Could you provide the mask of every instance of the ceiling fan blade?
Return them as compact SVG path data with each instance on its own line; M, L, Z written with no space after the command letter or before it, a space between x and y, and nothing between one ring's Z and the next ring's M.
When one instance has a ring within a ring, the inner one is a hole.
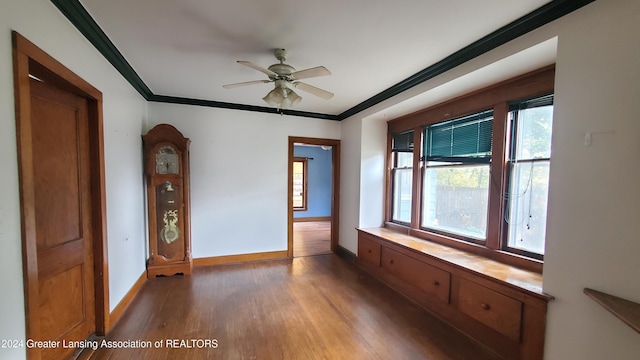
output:
M298 80L303 79L315 77L331 75L331 72L323 66L319 66L317 67L311 68L294 72L291 75L293 78Z
M232 88L244 86L249 85L267 83L272 82L269 80L257 80L253 81L244 82L229 84L223 85L223 88L229 89Z
M275 76L279 75L272 71L259 66L252 63L248 61L237 61L237 63L241 64L264 73L270 77L277 77Z
M302 90L327 100L333 98L334 94L325 90L316 87L305 83L299 82L297 82L293 84Z

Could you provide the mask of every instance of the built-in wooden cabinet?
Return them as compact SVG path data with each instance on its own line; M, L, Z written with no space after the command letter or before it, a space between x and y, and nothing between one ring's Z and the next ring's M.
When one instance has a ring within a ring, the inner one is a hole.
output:
M387 274L409 284L415 288L415 290L425 297L436 299L445 303L449 303L450 285L450 273L390 249L387 247L382 247L381 252L381 267Z
M456 306L459 311L466 315L503 334L516 341L520 340L521 328L521 322L523 303L517 300L503 294L479 285L473 282L463 279L459 279L459 286L456 292Z
M543 355L547 302L553 298L542 292L542 278L540 274L519 269L478 256L382 228L358 229L358 253L356 261L359 266L388 285L488 348L504 359L542 359Z
M380 258L381 246L379 242L370 239L366 236L359 237L358 250L358 259L361 265L369 267L378 268L380 265Z

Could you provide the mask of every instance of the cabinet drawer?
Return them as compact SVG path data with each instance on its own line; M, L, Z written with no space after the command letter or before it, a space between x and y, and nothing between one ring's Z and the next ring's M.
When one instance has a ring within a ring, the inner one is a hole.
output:
M380 266L380 259L381 245L377 242L372 240L361 234L358 238L358 257L362 265L363 264L378 267Z
M458 298L458 307L460 311L516 341L520 341L522 311L523 303L505 295L463 279L460 279Z
M381 257L382 268L387 272L409 285L415 288L420 292L431 297L438 299L449 304L450 278L450 273L385 247L383 247Z

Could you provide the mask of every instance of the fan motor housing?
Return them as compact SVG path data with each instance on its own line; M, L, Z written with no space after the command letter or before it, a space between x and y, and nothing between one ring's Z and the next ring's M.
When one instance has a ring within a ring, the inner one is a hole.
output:
M270 66L269 66L268 70L272 71L279 75L283 79L288 79L291 74L296 71L293 67L287 64L281 63L277 63L279 64L274 64ZM279 80L280 77L275 78Z

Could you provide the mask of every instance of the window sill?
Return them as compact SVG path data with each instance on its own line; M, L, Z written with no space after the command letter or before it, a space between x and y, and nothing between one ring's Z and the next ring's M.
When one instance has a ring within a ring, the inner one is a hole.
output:
M505 264L541 274L543 269L544 262L539 260L530 258L509 252L489 248L483 245L469 242L445 236L419 229L412 228L398 224L387 222L384 227L398 232L424 240L442 245L466 252L471 253L480 257L496 261Z
M465 270L491 279L525 291L537 297L548 299L553 298L543 292L542 286L543 282L541 273L522 269L518 267L467 251L458 249L410 235L411 229L405 227L402 233L386 228L367 228L358 230L411 250L433 258L437 260ZM479 247L479 245L469 244L474 247Z

